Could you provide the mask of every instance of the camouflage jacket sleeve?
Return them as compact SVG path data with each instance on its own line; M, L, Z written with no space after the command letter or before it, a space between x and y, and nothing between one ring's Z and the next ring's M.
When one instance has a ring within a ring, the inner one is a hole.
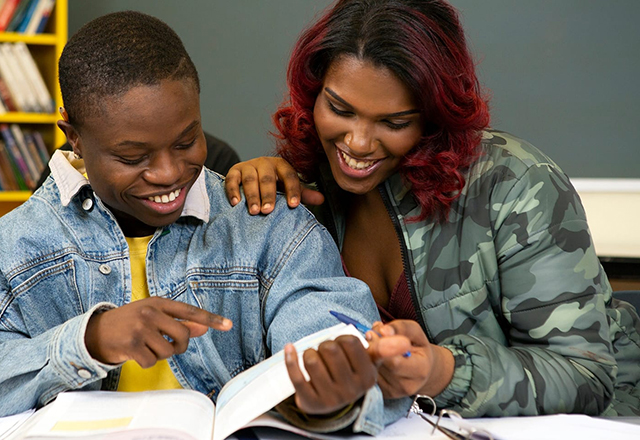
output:
M498 299L493 307L507 342L482 334L457 334L438 342L453 352L456 358L456 367L452 382L436 399L438 406L457 410L464 416L505 416L576 412L597 415L607 407L613 393L616 366L611 347L605 305L610 296L610 286L595 254L582 206L567 177L551 163L532 165L522 175L504 180L494 186L490 197L491 225L498 269L490 287Z

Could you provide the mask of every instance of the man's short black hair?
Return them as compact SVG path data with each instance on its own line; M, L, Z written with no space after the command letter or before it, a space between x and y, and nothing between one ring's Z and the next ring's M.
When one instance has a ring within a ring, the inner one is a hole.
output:
M59 61L59 80L64 104L71 123L80 127L87 116L96 114L102 110L100 104L104 98L122 95L133 87L147 85L155 85L164 79L174 80L191 79L199 94L200 89L197 71L178 35L164 22L154 17L135 11L123 11L105 15L88 22L73 35L65 46Z

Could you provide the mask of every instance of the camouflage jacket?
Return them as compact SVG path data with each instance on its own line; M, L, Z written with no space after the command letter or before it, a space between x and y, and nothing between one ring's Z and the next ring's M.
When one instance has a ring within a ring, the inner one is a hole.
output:
M590 414L629 415L638 411L640 394L637 384L640 379L640 343L638 317L630 305L612 299L610 284L596 256L581 203L567 176L545 155L528 143L503 132L487 131L480 147L482 152L467 174L465 187L444 222L409 222L405 220L419 214L419 207L399 175L392 176L379 188L401 241L405 271L420 324L431 342L448 348L455 356L455 370L451 384L435 399L438 406L456 410L466 417L552 414L561 412ZM341 247L344 228L339 187L328 177L320 183L328 201L317 214Z

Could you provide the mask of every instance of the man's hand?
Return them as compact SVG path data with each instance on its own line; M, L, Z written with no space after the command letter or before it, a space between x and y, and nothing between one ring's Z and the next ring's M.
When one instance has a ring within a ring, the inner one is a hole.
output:
M121 307L93 315L90 319L85 334L85 344L91 356L104 364L118 364L128 360L134 360L143 368L151 367L158 361L187 350L189 338L201 336L210 328L223 331L231 330L232 324L230 320L185 303L157 297L152 297L130 303Z
M366 350L358 338L345 334L333 341L324 341L317 350L309 349L303 353L304 366L311 379L307 382L300 369L296 351L292 344L285 345L285 360L289 375L296 391L295 402L299 409L308 414L329 414L357 401L375 384L377 375L377 365L382 361L382 356L399 356L411 348L407 338L399 336L391 337L381 345L377 341Z

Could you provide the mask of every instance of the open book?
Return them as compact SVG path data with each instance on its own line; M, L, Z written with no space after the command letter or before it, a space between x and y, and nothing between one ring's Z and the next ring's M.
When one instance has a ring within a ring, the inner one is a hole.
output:
M284 353L281 351L237 375L220 390L216 405L205 395L192 390L170 390L133 393L122 393L106 391L70 391L59 394L54 402L33 414L10 439L37 439L78 438L132 440L152 439L193 440L222 440L262 415L293 394L295 390L289 378L284 361ZM358 337L366 347L367 341L352 325L339 324L310 335L294 343L302 370L306 374L301 360L303 352L308 348L315 348L324 341L334 339L341 335L349 334ZM274 418L264 424L297 432L301 430Z

